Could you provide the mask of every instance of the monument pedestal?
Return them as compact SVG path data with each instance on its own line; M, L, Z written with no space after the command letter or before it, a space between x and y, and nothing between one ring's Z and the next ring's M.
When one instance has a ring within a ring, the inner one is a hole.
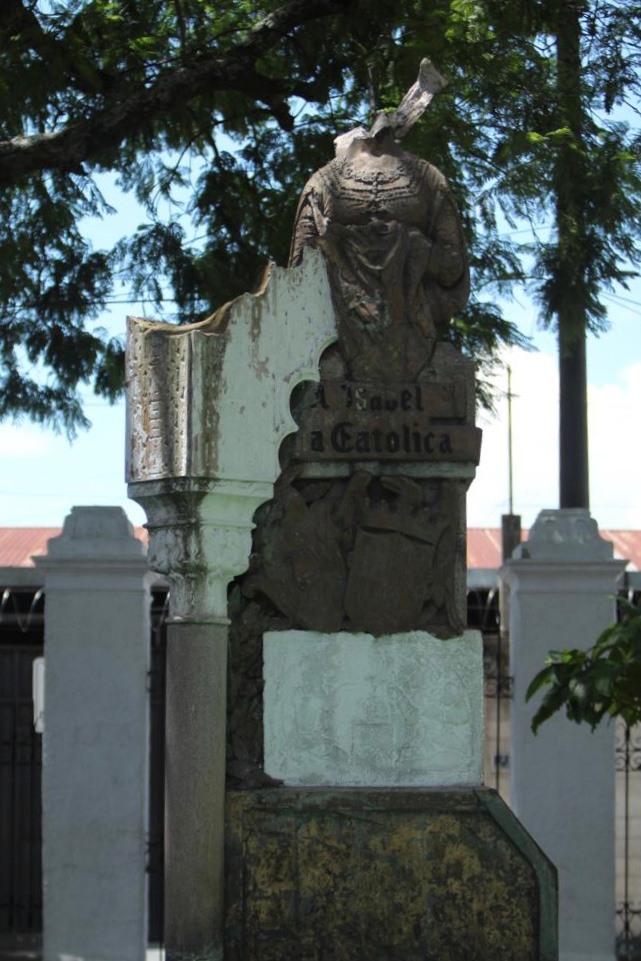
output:
M554 868L495 792L484 788L418 789L281 788L227 793L225 961L364 961L427 961L556 961L556 878Z
M279 787L226 793L226 961L352 961L394 959L406 961L556 961L556 870L494 791L482 787L483 680L481 635L473 631L445 640L421 631L376 637L360 632L267 631L263 639L264 771L285 784Z

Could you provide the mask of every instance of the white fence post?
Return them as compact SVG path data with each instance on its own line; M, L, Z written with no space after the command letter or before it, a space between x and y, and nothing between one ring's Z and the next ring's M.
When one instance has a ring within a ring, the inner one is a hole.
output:
M559 876L559 961L613 961L615 905L614 802L614 725L603 725L592 734L588 726L573 724L562 712L546 722L535 737L530 726L537 702L525 705L525 691L551 649L587 648L616 616L613 597L624 563L613 560L613 545L600 537L597 526L586 509L542 510L527 540L505 565L501 573L504 585L510 589L510 635L514 698L511 716L511 805L517 816L557 867Z
M145 834L147 821L148 713L146 690L150 633L150 579L144 551L121 508L76 506L66 518L61 536L49 540L47 556L35 560L45 577L45 685L43 789L44 958L48 961L60 961L64 958L97 961L142 961L146 948Z

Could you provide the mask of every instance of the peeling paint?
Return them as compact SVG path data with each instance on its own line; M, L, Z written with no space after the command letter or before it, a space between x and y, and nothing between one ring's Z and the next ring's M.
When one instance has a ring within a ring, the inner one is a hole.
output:
M204 322L183 327L130 318L127 354L128 409L127 478L130 484L176 477L198 477L215 479L273 481L279 474L278 450L283 437L297 429L289 410L290 387L302 379L319 380L318 364L323 350L336 339L336 328L326 270L320 252L310 251L299 268L286 269L269 266L258 293L244 295L226 304Z

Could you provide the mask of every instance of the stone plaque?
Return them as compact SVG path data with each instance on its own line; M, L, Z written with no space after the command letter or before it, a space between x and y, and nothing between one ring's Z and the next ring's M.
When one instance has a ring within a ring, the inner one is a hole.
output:
M297 460L398 461L478 463L480 454L481 430L465 423L467 395L464 382L439 383L401 382L383 384L346 382L322 382L316 387L314 399L303 415L296 441Z
M461 637L442 641L425 632L412 632L375 638L367 634L346 632L334 634L290 630L266 632L263 647L264 677L264 765L266 774L289 785L402 786L480 785L483 775L483 695L482 640L479 632L468 631Z

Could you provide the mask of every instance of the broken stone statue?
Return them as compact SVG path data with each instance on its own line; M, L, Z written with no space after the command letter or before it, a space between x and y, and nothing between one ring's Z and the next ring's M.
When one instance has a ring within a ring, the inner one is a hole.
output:
M465 306L471 285L460 217L445 179L432 165L402 149L399 142L444 83L430 61L423 61L417 82L394 112L336 139L336 158L311 176L299 200L289 269L269 268L260 290L228 303L204 323L180 328L131 319L128 352L128 475L130 495L147 510L151 564L170 578L171 598L167 676L166 946L168 961L224 957L235 961L388 958L465 960L473 943L476 959L513 961L553 961L555 954L554 869L494 793L482 787L483 683L481 636L466 629L466 494L480 457L480 432L474 423L474 363L442 339L449 320Z

